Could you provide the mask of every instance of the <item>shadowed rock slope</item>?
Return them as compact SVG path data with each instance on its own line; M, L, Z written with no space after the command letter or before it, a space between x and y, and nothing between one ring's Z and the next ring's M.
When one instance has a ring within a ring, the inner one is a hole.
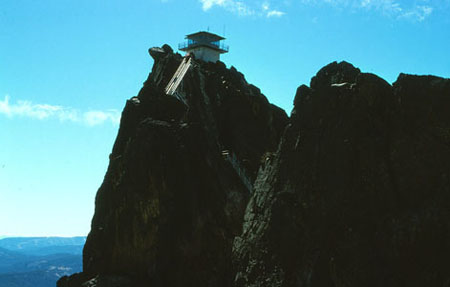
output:
M149 50L155 62L152 72L138 96L127 101L105 179L97 194L95 214L84 251L84 272L59 280L59 287L218 286L348 287L375 286L450 286L450 101L450 80L431 76L401 75L393 86L373 74L367 74L347 63L333 63L321 69L308 86L299 86L290 120L280 108L270 105L257 88L247 83L242 75L233 68L227 69L223 63L214 64L195 61L175 97L165 95L163 90L182 59L167 46Z
M290 123L281 140L280 147L275 156L259 174L255 184L255 191L247 207L241 236L235 239L233 251L236 267L235 286L381 286L450 286L450 137L450 80L429 76L400 75L393 87L375 75L363 73L345 62L329 64L312 79L310 87L302 86L297 91Z
M149 51L154 60L153 69L138 96L127 101L122 117L119 132L110 157L110 164L103 183L97 193L95 213L83 256L83 273L60 279L58 286L90 286L231 286L233 278L231 254L233 238L241 233L243 215L262 156L276 150L281 135L288 121L288 117L283 110L270 104L257 87L247 83L243 75L234 68L227 69L223 63L207 63L194 60L194 65L187 73L176 97L165 95L164 89L182 60L181 56L166 45L161 48L153 48Z

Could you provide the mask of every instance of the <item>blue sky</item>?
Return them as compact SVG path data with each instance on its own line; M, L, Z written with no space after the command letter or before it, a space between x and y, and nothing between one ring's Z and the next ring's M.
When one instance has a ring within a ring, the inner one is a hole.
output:
M228 67L232 65L245 74L248 81L259 87L269 100L290 112L296 88L301 84L308 84L312 76L322 67L332 61L347 60L364 71L375 73L393 83L400 72L450 77L450 0L287 0L283 1L191 0L139 0L129 1L107 0L1 0L0 8L0 235L43 236L56 235L67 236L87 234L93 213L95 194L103 179L112 145L117 133L120 113L127 99L137 94L153 65L146 49L166 43L175 48L186 34L206 29L226 36L231 52L221 57Z

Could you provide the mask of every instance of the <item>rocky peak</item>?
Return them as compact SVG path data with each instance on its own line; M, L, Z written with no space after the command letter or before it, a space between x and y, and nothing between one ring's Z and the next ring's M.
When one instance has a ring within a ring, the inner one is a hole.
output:
M222 286L226 287L301 286L309 287L352 286L447 286L449 282L450 228L450 80L432 76L400 75L393 86L375 75L363 72L346 62L328 64L313 77L309 86L298 87L290 120L281 109L273 105L232 66L229 70L223 62L207 63L195 59L174 96L167 96L164 89L183 59L168 46L148 50L154 61L152 71L138 95L127 101L105 179L97 194L96 207L91 230L84 249L84 272L58 281L59 287Z
M450 254L449 238L450 228L448 224L450 201L450 161L449 130L450 87L448 79L426 76L401 75L393 86L373 74L366 74L346 63L332 63L318 72L311 82L311 88L304 85L298 88L290 125L281 139L280 147L271 162L258 175L253 193L246 210L242 235L235 239L233 253L237 268L234 286L445 286L450 280L447 258Z
M335 62L331 63L321 69L311 80L310 86L312 89L316 89L329 86L334 84L349 83L355 83L357 76L361 73L360 69L356 68L351 64L344 61L339 63Z
M60 280L60 286L79 286L81 281L100 286L110 286L115 279L109 275L120 275L120 281L136 286L144 282L156 286L230 286L232 279L231 250L233 238L240 233L243 213L253 187L253 183L263 155L275 151L288 118L284 111L270 104L260 90L247 82L242 74L234 68L228 69L222 62L210 63L194 60L177 91L176 96L167 96L163 90L183 59L179 54L175 54L168 45L158 48L152 48L148 51L155 61L152 71L138 95L127 101L122 117L119 132L110 157L110 164L103 183L96 196L96 208L91 230L84 249L84 273Z

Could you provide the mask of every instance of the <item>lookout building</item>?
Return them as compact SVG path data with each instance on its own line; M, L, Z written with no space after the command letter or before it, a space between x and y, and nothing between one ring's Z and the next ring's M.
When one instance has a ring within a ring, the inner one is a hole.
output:
M217 62L220 58L220 54L227 53L229 50L229 46L225 45L221 41L226 39L223 37L209 32L201 31L196 33L190 34L185 37L187 40L184 42L179 44L179 50L186 52L188 54L194 54L195 58L203 60L207 62Z

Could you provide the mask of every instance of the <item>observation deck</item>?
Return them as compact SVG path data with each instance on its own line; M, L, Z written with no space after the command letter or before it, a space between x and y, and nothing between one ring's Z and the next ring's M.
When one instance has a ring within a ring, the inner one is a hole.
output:
M204 41L199 41L188 39L188 40L178 45L178 49L182 51L189 51L189 50L201 47L207 47L215 50L221 53L225 53L229 52L229 46L219 41L212 42Z

